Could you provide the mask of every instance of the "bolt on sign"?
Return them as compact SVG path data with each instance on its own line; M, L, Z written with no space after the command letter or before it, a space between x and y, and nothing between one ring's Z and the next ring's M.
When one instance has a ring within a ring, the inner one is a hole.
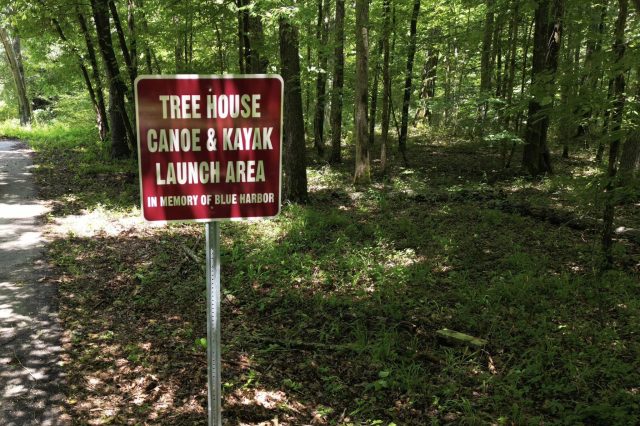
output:
M156 76L139 76L135 88L142 212L147 221L213 221L223 219L234 219L272 217L279 213L281 192L281 159L283 82L279 75L204 76L194 75Z

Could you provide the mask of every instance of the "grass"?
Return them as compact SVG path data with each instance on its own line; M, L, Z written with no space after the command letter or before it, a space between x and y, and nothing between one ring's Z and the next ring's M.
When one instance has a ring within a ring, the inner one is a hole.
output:
M277 417L280 424L378 425L471 424L637 424L640 407L640 272L638 244L623 240L617 241L617 268L601 276L593 272L598 258L598 234L592 230L579 231L496 209L489 201L497 197L598 217L597 171L586 158L560 164L556 176L534 181L499 171L498 153L486 147L421 133L410 142L411 169L392 161L391 171L367 188L352 187L350 162L333 169L315 160L309 170L311 201L308 205L285 205L279 218L260 222L222 223L223 350L224 416L237 424L266 424ZM201 339L206 335L203 268L186 254L185 246L204 258L202 225L180 224L154 228L139 221L136 169L131 162L112 162L91 131L57 127L22 133L33 141L42 196L54 202L48 255L55 266L66 336L67 411L78 424L206 424L206 358ZM488 339L489 345L481 350L447 346L436 340L435 331L445 327ZM637 227L638 218L631 208L622 208L620 223Z

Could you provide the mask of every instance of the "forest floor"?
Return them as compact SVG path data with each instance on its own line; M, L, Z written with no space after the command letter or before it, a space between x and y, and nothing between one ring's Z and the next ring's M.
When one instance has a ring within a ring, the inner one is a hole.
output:
M387 175L376 174L370 187L352 186L352 161L335 168L314 159L309 168L310 204L284 205L280 217L262 222L222 222L222 273L223 415L226 424L296 425L555 424L635 424L640 407L640 244L631 237L617 238L615 249L616 266L605 274L599 274L600 171L587 156L557 162L555 175L534 181L514 171L502 172L497 148L422 131L409 140L410 168L393 159ZM79 424L206 424L205 284L203 270L204 242L202 224L153 225L141 221L136 164L108 160L104 149L80 133L32 138L41 194L54 205L48 217L49 260L55 267L49 279L59 285L67 381L67 413ZM446 345L435 333L445 327L488 340L482 349ZM637 199L619 208L617 226L640 229Z

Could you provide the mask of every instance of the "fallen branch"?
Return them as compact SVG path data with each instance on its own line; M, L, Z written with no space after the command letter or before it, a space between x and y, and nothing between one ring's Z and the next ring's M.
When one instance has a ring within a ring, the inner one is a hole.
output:
M194 251L188 247L180 243L180 247L186 255L194 261L196 265L198 265L202 271L202 272L206 272L206 268L204 264L202 263L202 259L196 255Z

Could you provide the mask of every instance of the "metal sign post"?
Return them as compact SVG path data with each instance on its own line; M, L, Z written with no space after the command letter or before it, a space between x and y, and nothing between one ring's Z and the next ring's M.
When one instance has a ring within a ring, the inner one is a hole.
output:
M221 343L220 320L220 260L219 239L220 235L218 222L208 222L205 226L206 241L207 297L207 351L208 373L208 426L222 426L221 413Z
M135 82L135 97L139 172L142 215L149 222L194 221L205 222L206 244L208 426L222 426L220 310L220 282L219 221L276 217L281 207L282 151L282 127L284 82L279 75L249 74L240 76L192 75L139 75Z

